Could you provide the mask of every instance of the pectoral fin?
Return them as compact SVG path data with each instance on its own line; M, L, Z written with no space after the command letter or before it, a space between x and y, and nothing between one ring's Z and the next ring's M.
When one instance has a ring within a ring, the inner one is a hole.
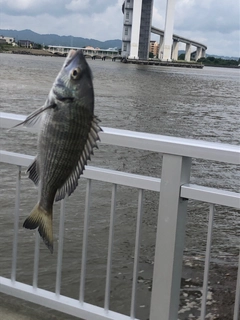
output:
M31 127L40 121L42 116L43 112L49 109L56 107L56 104L54 103L48 103L49 101L47 100L45 104L41 107L33 112L22 122L21 122L12 128L14 128L22 125L25 127Z

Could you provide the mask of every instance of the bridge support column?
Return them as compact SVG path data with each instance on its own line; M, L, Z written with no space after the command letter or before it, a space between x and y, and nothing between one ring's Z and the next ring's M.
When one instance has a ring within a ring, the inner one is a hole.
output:
M172 60L178 60L178 48L179 42L175 40L173 41L172 52Z
M201 47L197 47L195 58L195 62L196 60L197 62L198 58L199 60L202 55L202 48Z
M185 54L185 61L189 61L188 62L190 61L191 53L191 44L190 43L186 43Z
M201 57L204 57L205 59L206 55L206 50L204 49L202 49L202 52Z
M167 3L165 19L165 26L164 37L163 56L163 61L171 61L171 56L172 40L173 34L174 18L175 0L168 0Z
M132 59L139 59L138 53L139 51L139 45L140 31L141 19L142 5L142 1L134 1L134 7L132 19L132 31L131 36L130 53L129 58Z
M153 8L153 0L140 0L142 1L141 20L140 30L139 47L138 56L139 54L139 59L148 59L149 57L149 45L151 37L152 14ZM139 0L135 0L134 2L134 6L135 6L135 2L139 2Z
M158 57L161 61L163 57L163 48L164 40L164 36L160 36L159 44L159 48Z

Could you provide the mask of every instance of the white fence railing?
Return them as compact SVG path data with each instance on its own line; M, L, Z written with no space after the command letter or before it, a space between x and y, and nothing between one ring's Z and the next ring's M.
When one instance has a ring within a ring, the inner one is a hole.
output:
M19 205L21 174L21 168L29 165L34 157L26 155L0 150L0 162L18 166L18 172L16 189L12 268L11 278L0 277L0 292L33 302L86 320L104 320L108 319L117 320L136 319L135 315L139 254L141 233L143 194L144 190L150 190L160 192L157 230L150 314L150 320L178 320L178 313L185 230L188 198L209 203L209 220L203 286L202 305L200 319L205 319L209 269L214 210L216 204L240 209L240 193L190 184L191 162L192 158L223 162L236 165L240 165L240 150L238 146L156 135L107 128L103 128L101 135L101 142L106 144L158 152L163 154L161 179L88 166L84 172L83 177L87 179L81 273L79 301L60 294L63 245L64 215L64 201L61 202L56 283L55 293L38 288L39 237L36 232L33 284L29 285L16 281L16 277L18 242ZM114 231L114 226L117 185L123 185L138 189L138 206L132 286L131 307L129 317L109 310L111 283L111 271ZM112 194L106 279L104 309L84 302L87 251L89 210L92 180L98 180L112 184ZM24 116L4 113L0 113L0 128L11 128L25 118ZM238 274L236 288L234 313L233 320L239 319L240 290L240 271L238 266Z

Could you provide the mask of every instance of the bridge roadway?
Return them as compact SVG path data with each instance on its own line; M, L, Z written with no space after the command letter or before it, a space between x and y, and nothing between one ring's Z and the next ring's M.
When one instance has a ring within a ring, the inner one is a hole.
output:
M186 44L185 55L185 59L186 61L190 61L191 55L191 46L195 46L197 48L195 56L195 60L197 61L200 57L205 57L205 51L207 50L207 46L196 41L188 39L178 35L174 34L173 35L172 60L177 60L178 58L178 46L179 42L184 43ZM160 35L159 50L159 59L161 59L163 48L164 30L156 28L157 27L152 26L151 28L151 32L155 34Z

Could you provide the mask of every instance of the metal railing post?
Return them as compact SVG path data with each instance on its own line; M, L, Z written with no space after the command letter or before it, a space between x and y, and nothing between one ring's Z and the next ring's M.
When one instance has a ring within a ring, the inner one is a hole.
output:
M163 158L160 194L157 231L154 267L151 305L150 314L150 320L178 320L178 314L180 287L184 244L187 206L187 199L180 198L181 185L189 182L191 165L191 158L165 154Z
M237 277L236 290L235 297L234 314L233 320L238 320L240 315L239 316L240 304L240 252L239 254L238 271Z
M16 281L16 277L17 261L17 257L18 237L19 223L20 197L20 193L21 173L21 166L18 166L17 178L16 185L15 207L14 226L14 234L13 245L12 262L12 266L11 279L13 282Z

